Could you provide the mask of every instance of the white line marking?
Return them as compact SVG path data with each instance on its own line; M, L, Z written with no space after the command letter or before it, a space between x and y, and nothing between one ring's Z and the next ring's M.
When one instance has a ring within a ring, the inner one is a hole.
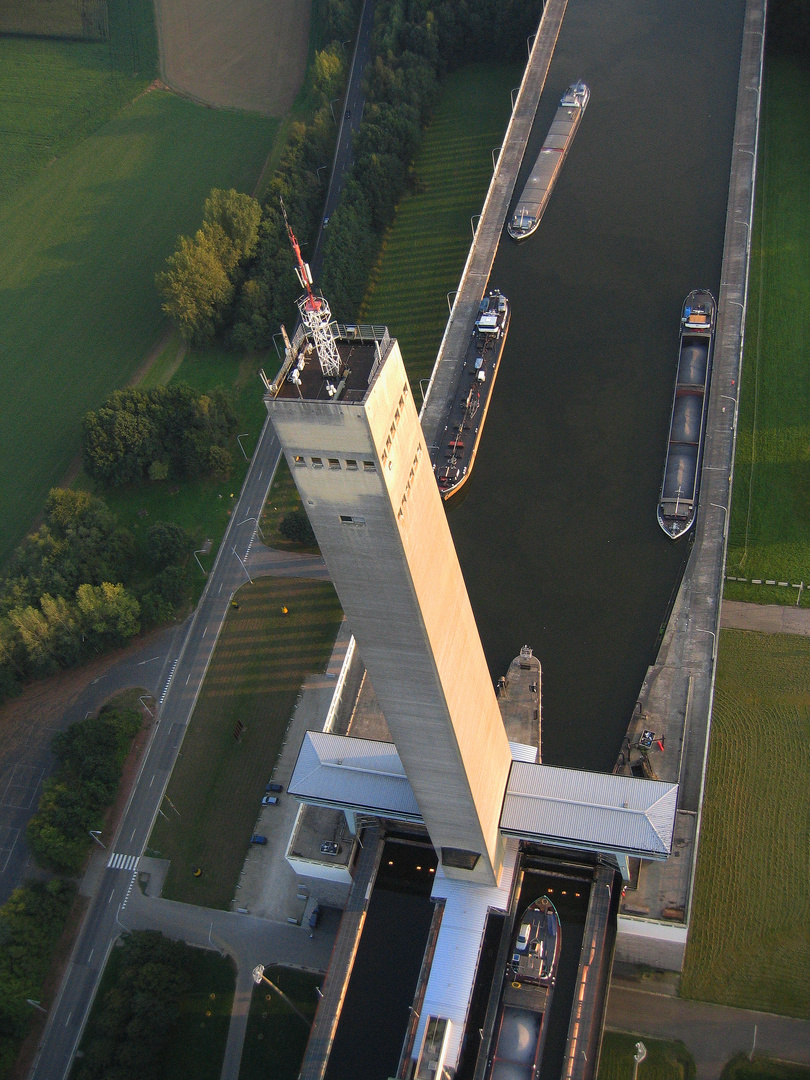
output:
M188 676L187 677L185 686L186 684L187 686L190 679L190 672Z
M207 632L207 626L203 631L202 638L204 639L205 636Z
M90 952L88 956L88 962L91 960L94 952L94 947Z
M65 1022L65 1026L68 1026L70 1020L72 1015L72 1009L71 1011L68 1015Z
M218 596L220 592L221 594L221 592L224 582L222 582L218 590Z
M150 781L149 788L150 786L150 789L153 784L155 778L155 774L154 773Z

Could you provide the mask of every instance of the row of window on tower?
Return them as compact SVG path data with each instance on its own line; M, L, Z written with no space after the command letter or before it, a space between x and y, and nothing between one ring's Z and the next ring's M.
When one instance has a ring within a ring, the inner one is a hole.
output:
M361 469L366 472L376 472L376 466L374 461L349 458L343 459L329 457L324 459L320 456L312 456L309 460L309 466L314 469L326 468L338 471L344 468L348 471L357 471ZM294 463L295 467L307 467L307 459L302 455L294 455Z

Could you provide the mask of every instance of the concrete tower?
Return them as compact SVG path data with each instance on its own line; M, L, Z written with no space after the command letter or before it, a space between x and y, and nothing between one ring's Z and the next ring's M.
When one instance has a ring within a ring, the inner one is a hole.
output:
M498 829L502 798L511 765L509 746L398 344L384 328L338 327L330 327L341 358L338 376L325 376L312 344L301 337L289 347L281 372L267 392L267 407L431 838L448 876L492 884L500 874L503 842Z

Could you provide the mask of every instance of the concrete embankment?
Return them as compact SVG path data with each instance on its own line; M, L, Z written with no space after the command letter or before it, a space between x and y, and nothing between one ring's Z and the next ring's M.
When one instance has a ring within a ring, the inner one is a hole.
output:
M682 966L692 897L709 738L731 490L744 333L762 75L765 8L764 0L747 0L743 37L715 345L699 510L694 544L656 662L648 671L622 752L625 765L644 728L656 733L647 761L658 778L681 784L672 857L667 862L641 865L637 888L628 889L620 914L616 958L680 971Z
M421 416L422 427L429 444L435 444L444 424L445 414L462 372L466 350L479 304L485 290L501 237L509 205L554 51L568 0L549 0L546 4L483 208L432 374Z

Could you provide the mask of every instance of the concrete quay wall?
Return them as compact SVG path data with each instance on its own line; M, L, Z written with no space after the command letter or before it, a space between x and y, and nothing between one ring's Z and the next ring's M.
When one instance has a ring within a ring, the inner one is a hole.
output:
M480 301L485 291L502 233L508 209L560 30L568 0L547 0L489 188L430 380L420 417L427 444L435 445L443 428L447 409L452 400L463 369L465 355Z
M748 0L745 13L714 356L698 516L694 544L656 662L648 671L626 742L633 746L643 725L664 740L665 750L650 753L650 761L658 778L681 784L673 853L667 862L642 864L637 888L628 890L620 910L615 959L672 970L682 970L692 901L710 735L719 624L725 566L745 323L758 142L766 0Z

